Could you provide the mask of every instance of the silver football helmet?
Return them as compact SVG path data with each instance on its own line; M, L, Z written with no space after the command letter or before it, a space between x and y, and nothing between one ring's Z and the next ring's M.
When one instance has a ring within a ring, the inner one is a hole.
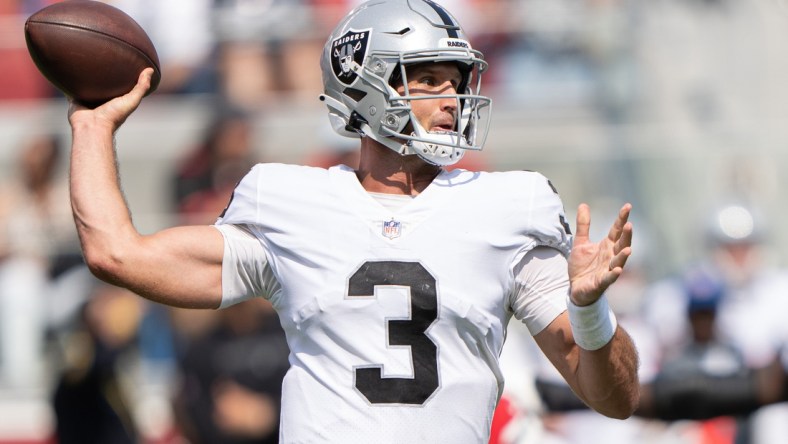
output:
M486 139L491 111L491 99L480 95L481 75L488 67L481 53L473 49L455 18L439 5L429 0L370 0L355 8L337 26L326 42L321 59L324 93L319 98L327 105L332 126L338 134L348 137L370 137L402 155L416 154L429 163L442 166L453 164L460 160L466 150L481 150ZM456 62L464 78L454 95L412 95L408 94L406 66L429 62ZM411 101L441 97L457 100L454 131L429 132L422 127L411 110ZM399 94L393 85L393 79L401 80L406 89L404 95Z

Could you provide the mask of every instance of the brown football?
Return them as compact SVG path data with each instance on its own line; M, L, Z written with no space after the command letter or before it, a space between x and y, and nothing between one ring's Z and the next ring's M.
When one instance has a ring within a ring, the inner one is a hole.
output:
M161 79L160 65L155 47L142 27L128 15L119 9L99 1L87 0L68 0L48 6L30 16L25 23L25 37L29 53L39 70L52 84L66 95L89 107L95 107L113 98L127 93L134 87L141 71L147 67L155 69L148 95L155 90Z

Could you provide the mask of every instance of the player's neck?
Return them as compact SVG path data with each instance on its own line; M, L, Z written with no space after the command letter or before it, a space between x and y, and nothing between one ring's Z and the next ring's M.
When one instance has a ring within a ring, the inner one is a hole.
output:
M366 137L362 142L360 161L356 174L361 184L367 191L377 193L411 195L419 194L427 188L437 175L441 172L441 168L427 163L414 155L402 156L386 147Z

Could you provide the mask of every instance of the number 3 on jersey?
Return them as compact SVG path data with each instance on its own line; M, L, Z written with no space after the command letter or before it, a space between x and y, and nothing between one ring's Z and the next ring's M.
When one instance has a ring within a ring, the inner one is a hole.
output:
M439 388L439 381L437 359L437 345L426 335L426 331L437 318L437 295L435 279L419 262L381 261L364 263L349 279L348 297L369 297L375 295L375 286L404 286L410 288L410 304L411 320L387 320L388 344L392 346L410 346L414 374L412 378L383 377L383 364L377 364L355 369L355 387L372 404L423 404Z

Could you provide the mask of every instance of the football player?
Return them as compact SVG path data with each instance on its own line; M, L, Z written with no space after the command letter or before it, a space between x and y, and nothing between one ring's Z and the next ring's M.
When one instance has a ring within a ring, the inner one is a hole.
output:
M376 0L359 5L341 21L326 42L320 64L325 86L322 99L335 131L360 140L360 163L356 170L340 164L329 169L279 164L258 164L237 186L227 208L213 226L178 227L143 236L134 228L118 182L112 135L140 103L151 77L145 70L133 91L92 111L72 102L68 116L74 133L71 166L72 205L86 261L94 274L157 302L180 307L222 308L255 297L267 298L277 310L288 339L291 367L284 381L281 442L483 443L488 439L492 417L504 383L498 360L510 317L525 322L537 343L583 401L601 413L618 419L630 416L638 402L637 355L629 336L618 326L603 294L622 272L631 251L630 204L623 205L607 236L597 243L589 241L590 208L579 205L576 235L571 236L559 195L545 177L535 172L482 173L443 169L457 162L466 151L483 148L491 101L480 94L481 76L488 66L449 12L428 0Z

